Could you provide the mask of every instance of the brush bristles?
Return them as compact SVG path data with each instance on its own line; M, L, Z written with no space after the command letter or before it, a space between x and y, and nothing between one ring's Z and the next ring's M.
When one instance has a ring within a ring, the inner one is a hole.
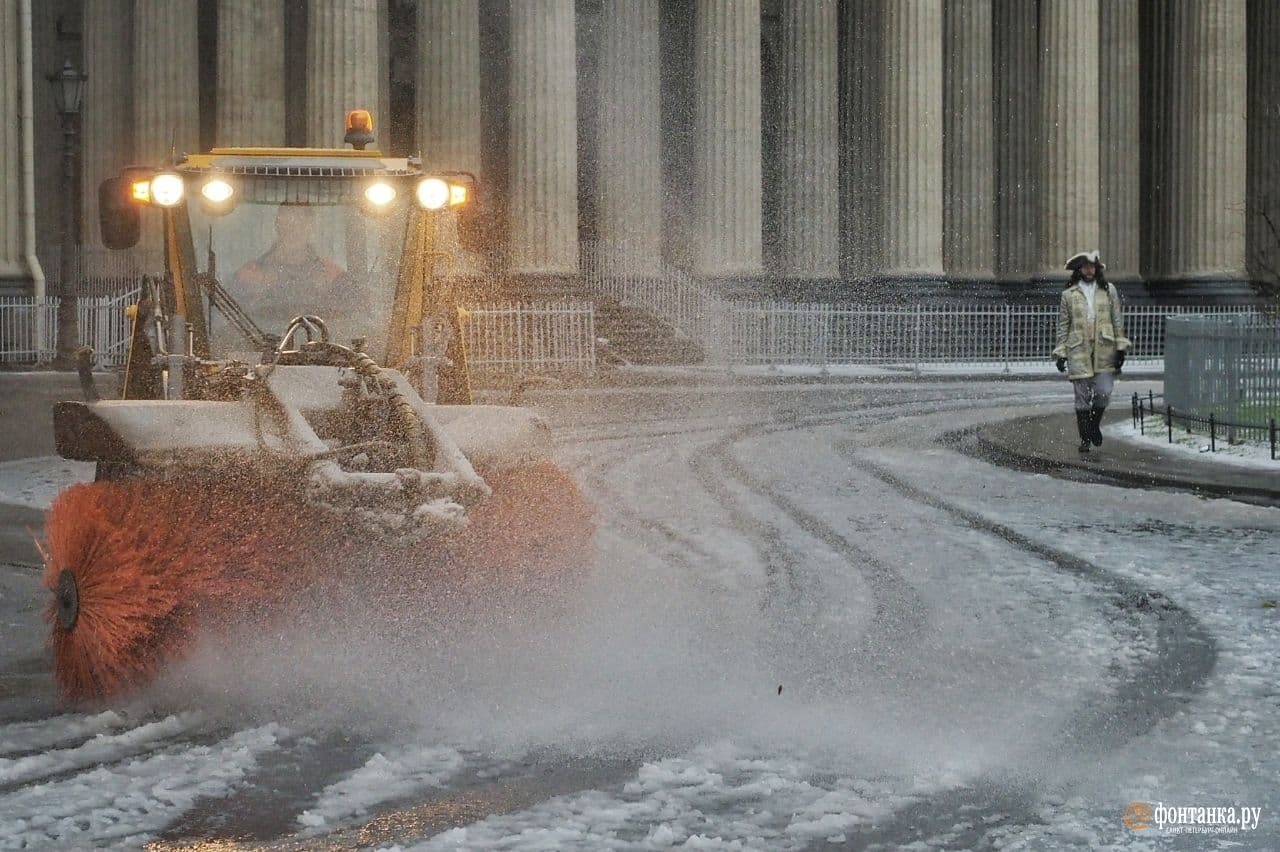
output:
M446 539L445 548L451 564L471 577L501 583L514 583L583 570L590 564L594 553L592 511L573 477L553 463L541 462L495 473L481 472L492 491L491 497L471 509L466 528Z
M50 624L55 676L65 699L78 703L117 697L147 686L163 667L187 654L202 629L223 629L232 624L258 624L282 613L288 600L307 589L323 600L323 584L350 581L342 566L365 565L388 571L407 571L426 595L439 584L462 580L511 586L585 568L591 559L594 528L589 507L571 476L551 463L541 463L487 476L494 495L471 509L467 528L445 540L397 548L349 532L336 517L295 500L264 496L272 491L265 483L214 484L208 481L142 480L75 485L60 494L47 513L45 585L55 594L44 615ZM69 629L58 618L57 590L63 571L73 574L78 590L78 616ZM360 578L377 594L379 577ZM393 585L382 587L391 594L404 593Z
M202 623L244 616L276 603L303 579L290 566L313 564L320 555L318 535L333 524L301 505L264 501L248 492L209 487L206 482L124 481L77 485L58 495L46 518L48 553L44 584L54 592L64 569L74 574L79 594L78 618L69 630L57 620L56 598L45 614L52 627L55 675L65 698L77 702L123 694L147 684L164 664L186 652ZM328 542L329 555L341 542Z

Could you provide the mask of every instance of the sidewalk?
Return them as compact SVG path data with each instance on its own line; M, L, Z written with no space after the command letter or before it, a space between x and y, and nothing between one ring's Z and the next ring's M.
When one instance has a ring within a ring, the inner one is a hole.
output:
M1000 460L1028 469L1044 472L1069 472L1143 487L1172 488L1203 494L1280 505L1280 461L1276 461L1274 468L1231 466L1166 448L1154 441L1149 445L1113 437L1115 429L1107 430L1103 446L1081 455L1076 449L1079 443L1073 412L1065 412L1011 420L987 425L978 430L975 440L982 451ZM1104 424L1117 424L1128 420L1131 416L1127 405L1113 406Z

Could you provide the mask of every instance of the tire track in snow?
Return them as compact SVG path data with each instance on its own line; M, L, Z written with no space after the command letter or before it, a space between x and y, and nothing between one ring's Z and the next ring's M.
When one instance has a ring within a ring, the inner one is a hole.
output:
M1098 588L1111 608L1102 610L1103 619L1127 639L1137 636L1154 636L1154 645L1144 649L1153 659L1116 683L1113 696L1074 715L1056 749L1077 753L1107 753L1146 733L1203 689L1216 661L1216 643L1206 627L1188 611L1136 581L1107 570L1091 562L1041 542L1010 527L909 482L885 466L859 454L867 446L845 440L836 447L852 466L890 487L908 500L942 512L972 529L994 537ZM1008 782L990 773L965 786L922 799L870 827L851 831L848 840L861 848L921 843L933 848L966 849L988 848L990 832L1044 822L1032 790L1012 791ZM995 815L989 820L974 820L980 814ZM1118 664L1113 671L1131 671Z
M0 794L29 782L63 775L89 767L118 762L170 746L175 739L189 733L200 721L199 714L183 714L141 724L118 733L111 731L98 733L79 745L71 748L50 749L16 758L0 758Z

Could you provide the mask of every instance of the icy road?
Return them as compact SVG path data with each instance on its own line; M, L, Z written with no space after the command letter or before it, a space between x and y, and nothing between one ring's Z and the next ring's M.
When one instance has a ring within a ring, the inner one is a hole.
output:
M539 600L424 600L421 620L392 619L360 599L316 601L316 618L209 648L135 704L71 714L53 704L37 643L6 643L0 750L0 848L309 849L1054 849L1280 848L1280 617L1263 603L1280 596L1280 509L1012 472L969 455L943 437L983 422L1069 406L1065 383L760 383L539 392L531 401L555 426L559 460L577 474L597 506L599 561L593 574ZM40 630L35 570L10 564L1 600L7 636ZM0 491L12 502L33 501L74 469L49 459L0 465Z

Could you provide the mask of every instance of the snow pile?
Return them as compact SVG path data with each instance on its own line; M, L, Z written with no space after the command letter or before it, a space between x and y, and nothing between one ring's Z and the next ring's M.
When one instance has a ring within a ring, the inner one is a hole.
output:
M492 817L473 825L447 831L412 849L416 852L450 849L501 850L580 850L698 848L804 849L816 842L844 843L846 830L888 813L883 790L870 782L848 778L819 783L812 778L813 768L789 758L762 757L752 751L724 742L699 748L686 757L667 759L645 764L631 781L615 792L593 791L553 799L521 813Z
M1261 469L1273 472L1280 478L1280 458L1271 459L1269 445L1264 442L1249 442L1232 445L1227 442L1225 428L1220 426L1216 444L1216 451L1212 450L1209 434L1187 433L1185 429L1175 424L1173 431L1173 442L1169 443L1169 434L1163 420L1157 416L1146 420L1145 434L1129 421L1108 426L1105 430L1107 436L1134 443L1151 449L1167 451L1179 457L1197 457L1203 460L1226 466Z
M193 713L181 716L170 716L162 720L143 724L120 733L99 733L81 745L73 748L48 750L15 759L0 758L0 785L22 783L88 767L107 761L118 761L128 756L149 750L159 743L187 732L198 717Z
M277 748L285 732L275 723L240 732L214 745L189 747L98 768L65 779L21 788L0 797L0 848L97 848L104 845L137 846L137 841L162 829L201 798L223 796L255 768L261 755Z
M427 789L439 787L463 766L463 756L453 748L416 745L401 751L391 751L390 759L380 752L373 755L365 765L342 780L326 787L320 794L314 806L300 814L297 822L311 830L307 834L317 833L347 819L364 816L375 806L407 797Z
M114 711L106 711L90 716L74 714L32 722L14 723L0 727L0 755L12 755L18 753L35 753L68 742L82 739L125 727L133 723L125 714Z

